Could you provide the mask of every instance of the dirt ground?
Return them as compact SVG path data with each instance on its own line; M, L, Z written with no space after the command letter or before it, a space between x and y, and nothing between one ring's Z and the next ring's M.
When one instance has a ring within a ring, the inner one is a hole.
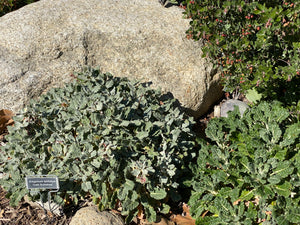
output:
M27 202L23 201L16 207L11 207L9 204L9 199L5 198L6 193L1 186L0 189L0 224L3 225L41 225L45 224L50 225L58 225L69 224L70 220L71 220L74 209L70 209L62 216L56 216L58 215L48 213L46 217L44 210L40 207L31 205Z

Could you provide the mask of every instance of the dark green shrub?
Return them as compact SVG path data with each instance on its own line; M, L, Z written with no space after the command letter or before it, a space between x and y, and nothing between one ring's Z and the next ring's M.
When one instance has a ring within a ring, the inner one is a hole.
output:
M202 142L197 164L192 166L194 177L192 184L194 190L190 199L191 213L196 219L196 224L209 224L213 225L220 224L300 224L300 121L290 116L288 111L280 106L278 102L267 103L263 102L249 110L240 118L238 110L230 113L228 118L218 118L210 121L206 130L206 135L210 139L209 143Z
M39 1L40 0L1 0L0 3L0 17L10 12L18 9L28 4Z
M14 5L14 1L16 0L4 0L0 2L0 16L2 16L9 12L11 12Z
M169 200L177 201L181 198L177 190L182 172L192 157L193 142L194 136L191 130L193 120L184 116L176 105L174 99L163 99L159 91L155 91L136 82L131 82L124 78L117 78L107 74L100 74L98 70L88 70L78 75L75 82L68 84L62 89L53 89L37 101L33 101L28 108L15 117L15 126L9 128L8 143L2 150L0 171L6 173L5 179L0 179L0 184L9 192L11 204L16 204L27 192L24 181L25 175L38 174L50 174L57 175L61 182L60 198L56 200L68 199L68 196L75 201L89 193L99 205L100 209L122 207L122 214L127 216L128 223L139 210L144 209L146 216L149 220L156 220L156 212L169 213Z
M232 92L238 85L242 91L246 91L254 87L265 97L272 99L278 99L282 100L282 96L287 96L288 100L288 104L296 105L299 100L300 72L300 1L265 0L247 1L240 0L226 1L197 0L191 1L185 0L186 9L185 13L188 18L191 18L190 27L187 32L188 38L192 38L195 40L204 40L204 56L209 56L222 71L224 90Z

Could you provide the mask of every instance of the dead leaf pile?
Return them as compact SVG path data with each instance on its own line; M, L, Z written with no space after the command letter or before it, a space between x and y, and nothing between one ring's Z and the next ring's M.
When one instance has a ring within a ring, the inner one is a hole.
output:
M7 126L9 126L13 125L14 122L12 118L14 114L13 113L12 111L4 109L0 110L0 135L6 132L7 130Z
M176 223L176 225L195 225L195 220L191 217L189 207L187 204L183 203L182 210L183 208L183 212L182 215L173 215L171 218L172 221Z

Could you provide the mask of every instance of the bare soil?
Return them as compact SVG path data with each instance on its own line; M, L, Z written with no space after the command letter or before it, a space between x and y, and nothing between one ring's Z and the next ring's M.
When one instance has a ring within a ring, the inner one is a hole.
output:
M31 205L27 202L23 201L19 203L18 207L13 207L9 205L9 199L5 197L6 191L0 186L0 224L3 225L41 225L45 224L50 225L58 225L69 224L70 220L72 216L72 210L61 216L55 215L48 212L46 217L44 210L40 207Z

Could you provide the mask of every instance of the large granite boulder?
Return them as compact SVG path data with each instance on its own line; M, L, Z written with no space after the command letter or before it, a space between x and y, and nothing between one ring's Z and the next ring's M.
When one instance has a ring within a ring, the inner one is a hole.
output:
M182 10L177 7L164 8L155 0L112 0L108 1L90 0L42 0L0 17L0 109L4 108L17 112L32 98L37 97L52 87L61 85L71 79L69 75L85 66L98 67L104 72L109 72L116 76L124 76L144 82L151 82L153 88L161 87L163 92L170 92L193 116L202 116L221 95L221 89L218 84L219 76L206 59L201 58L201 48L200 43L185 39L185 32L189 26L189 21L182 18Z

